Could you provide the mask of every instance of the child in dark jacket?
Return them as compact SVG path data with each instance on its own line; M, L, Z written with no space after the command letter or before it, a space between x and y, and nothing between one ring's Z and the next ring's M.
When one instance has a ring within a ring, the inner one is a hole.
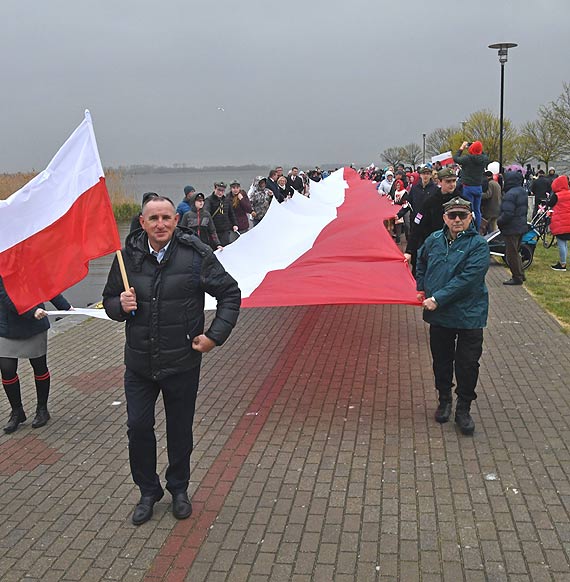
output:
M180 226L184 227L191 228L194 232L204 243L208 245L214 250L222 248L219 240L211 214L204 209L205 198L203 193L200 192L190 199L190 210L184 214L180 222Z

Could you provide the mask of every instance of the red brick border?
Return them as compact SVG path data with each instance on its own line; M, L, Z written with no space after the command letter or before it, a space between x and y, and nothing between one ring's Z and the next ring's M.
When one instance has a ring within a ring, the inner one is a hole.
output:
M200 483L192 498L193 508L193 516L187 520L178 522L155 558L145 578L145 582L183 582L198 553L200 548L223 505L242 467L266 421L269 411L277 399L305 345L316 320L320 315L320 310L310 309L302 318L287 345L283 347L281 356L270 371L248 408L257 414L245 414L233 430L223 448Z

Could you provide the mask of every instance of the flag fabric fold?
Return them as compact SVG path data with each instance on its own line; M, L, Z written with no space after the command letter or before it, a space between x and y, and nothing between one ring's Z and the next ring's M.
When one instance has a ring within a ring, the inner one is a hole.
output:
M56 154L45 169L22 188L7 199L0 202L0 272L6 291L20 314L49 299L75 284L87 275L89 261L122 248L105 181L90 114L86 111L85 118Z
M320 182L311 184L311 198L297 195L280 205L274 199L264 219L253 229L216 255L227 270L237 281L242 292L242 307L260 307L323 304L404 304L418 305L414 280L401 252L384 226L384 221L394 217L398 209L384 197L380 197L370 180L361 180L356 171L344 167ZM207 297L207 309L215 308L215 299Z

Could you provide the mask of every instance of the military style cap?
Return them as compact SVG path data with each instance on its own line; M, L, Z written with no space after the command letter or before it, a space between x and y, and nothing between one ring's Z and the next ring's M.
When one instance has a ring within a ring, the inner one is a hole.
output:
M214 187L217 188L226 188L227 186L225 182L221 181L218 181L214 183Z
M457 178L455 171L450 168L446 167L439 171L438 174L439 179L453 178Z
M453 209L460 209L467 210L470 212L472 211L472 207L471 202L460 197L455 197L443 205L443 209L445 213Z

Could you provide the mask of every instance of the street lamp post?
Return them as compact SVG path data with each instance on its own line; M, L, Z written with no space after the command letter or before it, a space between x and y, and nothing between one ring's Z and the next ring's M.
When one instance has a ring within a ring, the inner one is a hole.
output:
M422 162L425 166L426 160L426 133L424 133L422 134L423 138L423 156L422 154L423 162Z
M496 43L489 45L489 48L498 50L499 61L501 67L500 112L500 134L499 157L500 170L502 173L503 163L503 149L504 119L503 115L504 111L504 66L508 59L508 49L519 46L515 43Z

